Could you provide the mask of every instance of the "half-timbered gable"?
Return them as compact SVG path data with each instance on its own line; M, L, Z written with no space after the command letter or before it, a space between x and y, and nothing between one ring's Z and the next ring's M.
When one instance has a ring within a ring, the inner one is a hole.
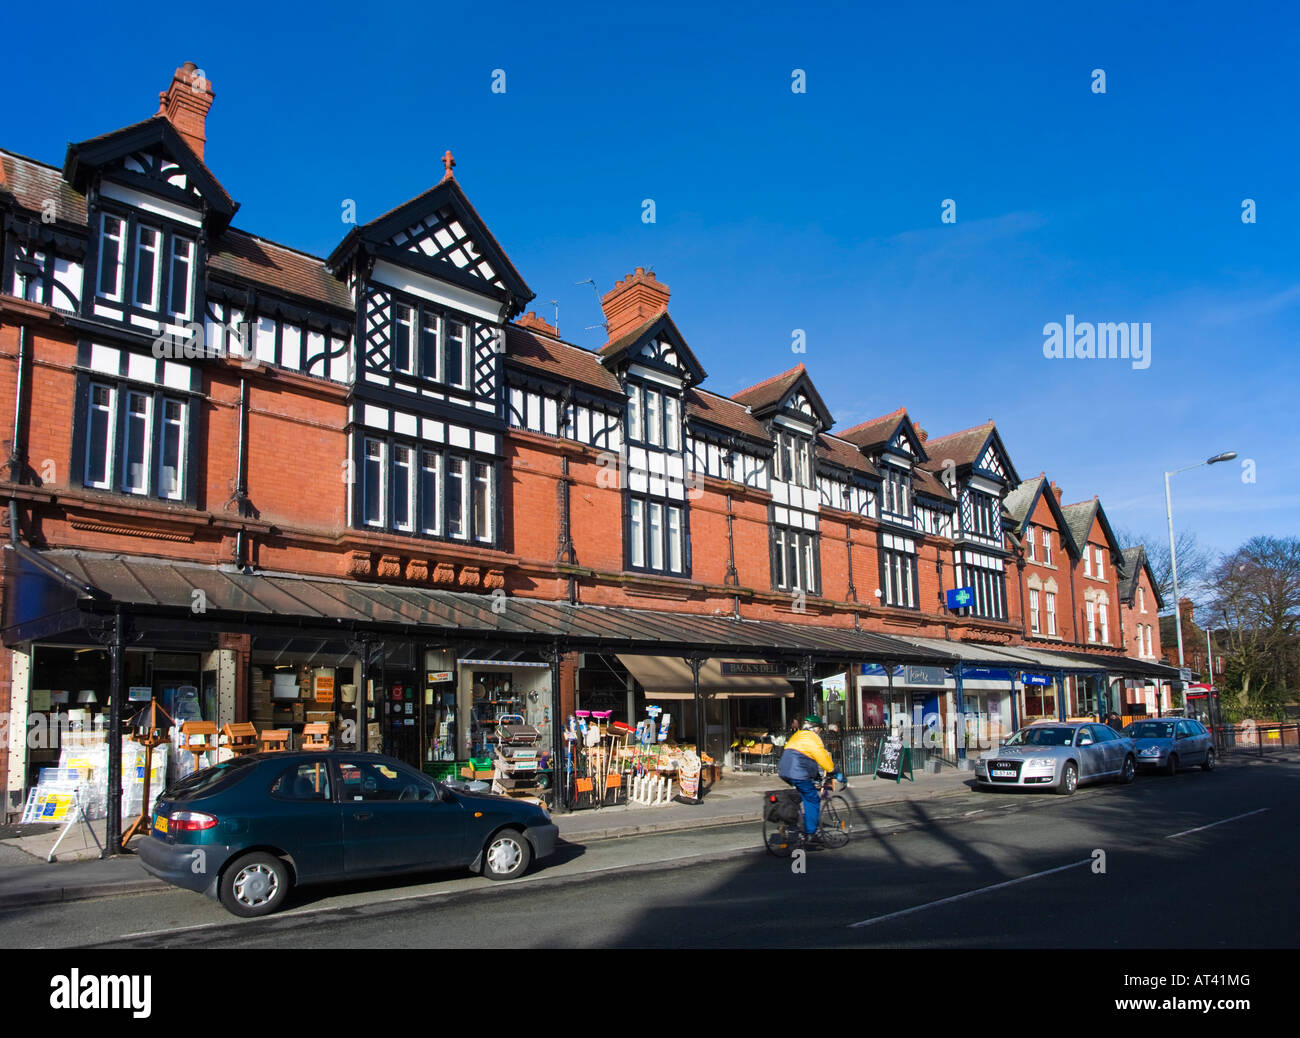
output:
M690 576L689 505L686 481L687 469L685 433L686 391L703 380L706 374L665 308L613 338L599 352L601 364L619 380L625 395L623 450L625 481L625 566L632 570L678 576ZM619 329L620 300L644 291L652 278L639 271L624 280L602 299L611 333ZM655 282L652 289L666 299L668 287Z
M976 427L927 441L929 458L924 467L955 494L957 505L952 532L954 577L957 586L972 589L972 605L961 612L982 619L1005 620L1010 617L1007 590L1007 560L1002 499L1019 481L1010 459L991 420Z
M87 242L85 198L66 183L56 167L0 150L0 209L4 210L0 231L4 244L0 262L0 285L5 293L71 313L80 313Z
M878 550L881 603L888 606L912 610L920 609L918 570L918 533L924 529L918 522L915 486L918 467L928 456L924 440L911 421L903 407L889 414L863 423L841 433L841 438L855 445L872 463L881 478L877 514L881 522Z
M735 401L745 406L766 431L773 449L770 488L772 496L769 518L772 587L783 591L821 593L821 567L819 529L820 496L817 439L834 421L802 364L794 368L733 395ZM827 472L827 478L834 482L834 472Z

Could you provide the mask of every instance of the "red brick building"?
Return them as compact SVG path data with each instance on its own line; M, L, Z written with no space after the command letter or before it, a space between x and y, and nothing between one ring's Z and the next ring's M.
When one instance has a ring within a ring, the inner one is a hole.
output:
M428 191L349 231L327 259L308 255L233 226L237 207L204 159L211 86L189 63L177 71L156 115L70 147L60 167L0 150L0 413L13 417L7 478L0 484L11 526L4 567L0 705L12 720L0 758L11 811L54 751L25 743L27 717L123 711L156 695L191 716L297 727L302 698L279 693L310 684L339 739L432 766L482 753L495 711L519 712L550 728L579 705L635 720L654 701L677 713L675 730L721 757L740 729L778 726L809 704L850 725L934 713L948 729L940 755L962 750L957 718L968 712L1007 727L1020 718L1102 712L1115 682L1159 671L1129 646L1119 610L1124 559L1097 500L1065 509L1043 479L1021 482L993 422L932 440L904 409L840 431L803 364L727 398L706 389L706 369L669 313L670 287L639 267L602 297L608 342L595 352L567 343L526 305L535 295L467 197L451 167Z

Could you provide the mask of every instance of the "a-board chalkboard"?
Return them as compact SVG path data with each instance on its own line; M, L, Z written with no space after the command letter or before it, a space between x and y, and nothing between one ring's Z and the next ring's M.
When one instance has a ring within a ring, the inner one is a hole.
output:
M905 770L909 781L913 781L911 751L910 747L904 747L901 736L895 735L881 741L878 750L875 773L873 777L891 779L900 782Z

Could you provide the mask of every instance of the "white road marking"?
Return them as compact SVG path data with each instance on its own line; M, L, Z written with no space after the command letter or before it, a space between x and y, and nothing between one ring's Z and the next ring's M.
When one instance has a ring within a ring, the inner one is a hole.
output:
M981 888L859 922L849 924L849 928L860 928L954 902L1015 885L1045 876L1092 863L1093 859L1089 857L1069 864Z
M1267 808L1262 808L1205 825L1167 836L1166 839L1173 839L1212 828L1224 824L1267 811Z

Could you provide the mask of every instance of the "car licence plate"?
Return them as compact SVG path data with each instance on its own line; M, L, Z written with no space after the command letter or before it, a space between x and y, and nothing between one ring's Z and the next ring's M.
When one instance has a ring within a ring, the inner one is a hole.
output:
M154 828L158 831L164 833L168 832L168 819L164 816L159 816L155 819Z
M1008 770L1004 769L1000 770L995 769L990 772L992 777L1003 778L1015 778L1017 773L1013 770Z

